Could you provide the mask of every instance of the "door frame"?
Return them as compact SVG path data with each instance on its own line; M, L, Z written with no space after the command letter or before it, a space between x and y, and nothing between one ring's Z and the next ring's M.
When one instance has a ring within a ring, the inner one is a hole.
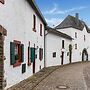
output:
M82 61L84 61L84 56L86 55L86 60L85 61L88 61L88 53L86 48L84 48L82 52Z

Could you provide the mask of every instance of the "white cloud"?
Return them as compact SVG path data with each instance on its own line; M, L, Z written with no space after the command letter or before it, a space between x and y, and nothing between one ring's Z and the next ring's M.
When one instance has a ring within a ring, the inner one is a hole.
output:
M58 4L54 4L54 7L50 10L45 11L44 14L65 14L70 12L79 11L84 9L88 7L83 6L72 8L65 10L61 10L58 6Z
M46 20L49 26L54 27L61 23L63 19L57 18L50 18L52 19L47 18Z

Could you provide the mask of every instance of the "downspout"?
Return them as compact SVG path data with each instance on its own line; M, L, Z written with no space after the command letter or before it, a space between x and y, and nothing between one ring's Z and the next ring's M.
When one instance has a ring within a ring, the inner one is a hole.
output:
M46 34L46 30L47 30L45 25L44 30L44 67L46 67L46 35L49 33L47 32Z

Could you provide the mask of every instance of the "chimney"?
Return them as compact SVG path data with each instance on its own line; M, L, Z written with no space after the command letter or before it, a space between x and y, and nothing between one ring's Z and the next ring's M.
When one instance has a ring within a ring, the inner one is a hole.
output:
M75 15L77 26L79 25L79 14L77 12Z
M79 19L79 15L80 14L76 13L76 19Z

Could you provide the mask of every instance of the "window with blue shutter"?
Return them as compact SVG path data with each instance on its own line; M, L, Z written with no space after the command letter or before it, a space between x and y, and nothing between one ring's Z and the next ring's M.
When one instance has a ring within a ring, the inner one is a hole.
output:
M21 62L24 62L24 44L21 44Z
M10 65L14 65L16 63L15 56L15 44L12 42L10 42Z
M10 42L10 65L13 65L13 67L20 66L21 64L24 60L24 45L20 43L22 42L14 40L14 42Z
M30 56L31 62L34 62L35 58L35 48L30 48Z

